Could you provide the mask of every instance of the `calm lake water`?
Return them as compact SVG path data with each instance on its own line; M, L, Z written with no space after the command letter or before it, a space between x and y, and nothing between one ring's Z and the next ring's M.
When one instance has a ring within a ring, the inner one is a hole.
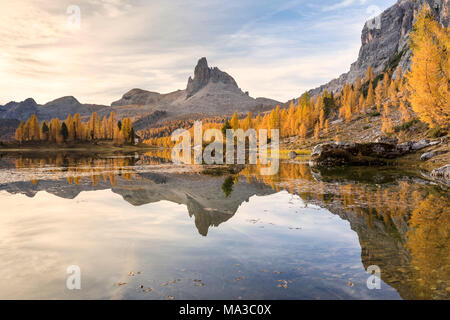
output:
M278 176L264 177L258 175L259 167L252 166L233 176L208 176L172 166L163 153L131 154L6 154L0 157L0 299L450 299L450 193L444 187L428 183L418 172L401 170L397 168L357 168L320 171L310 169L305 163L282 162ZM79 266L81 271L81 290L67 290L67 268L72 265ZM381 272L381 288L370 290L367 285L369 266L377 266Z

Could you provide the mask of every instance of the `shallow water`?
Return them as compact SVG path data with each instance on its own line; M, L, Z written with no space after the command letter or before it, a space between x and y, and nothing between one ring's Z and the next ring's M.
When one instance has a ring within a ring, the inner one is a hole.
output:
M450 281L449 240L450 220L448 191L437 185L430 185L416 172L406 172L396 168L361 168L314 171L302 163L283 163L277 176L261 178L257 167L248 167L235 176L208 176L174 168L166 161L152 154L113 155L59 154L4 154L0 160L0 270L2 277L0 284L0 299L324 299L449 299ZM67 268L72 265L79 266L81 271L81 290L67 290ZM378 266L381 272L381 288L370 290L367 285L369 266Z

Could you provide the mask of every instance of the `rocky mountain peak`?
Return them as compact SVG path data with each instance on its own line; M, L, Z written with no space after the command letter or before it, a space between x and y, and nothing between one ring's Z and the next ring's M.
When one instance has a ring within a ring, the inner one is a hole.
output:
M230 75L216 67L212 68L209 68L206 57L202 57L198 62L195 68L194 73L194 78L189 77L187 87L186 89L187 97L188 98L192 96L204 87L211 81L215 83L220 82L238 88L237 84L233 78Z
M66 106L76 106L80 105L80 103L75 97L71 96L66 96L54 100L47 103L43 106L59 106L57 105Z
M348 72L320 87L310 91L310 95L317 95L325 90L335 92L343 87L345 83L353 83L358 77L363 78L369 66L373 67L375 74L380 73L390 68L395 68L400 65L404 72L410 68L411 60L411 52L409 46L409 34L413 27L415 22L415 14L427 3L436 19L443 26L448 27L450 18L449 12L450 4L450 0L400 0L395 4L387 9L379 16L367 22L364 26L361 36L361 46L357 61L352 64Z

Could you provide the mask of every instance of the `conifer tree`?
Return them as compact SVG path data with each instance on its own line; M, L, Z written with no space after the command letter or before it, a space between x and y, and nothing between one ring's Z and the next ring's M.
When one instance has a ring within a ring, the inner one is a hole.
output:
M239 129L239 121L237 112L235 112L232 117L230 123L232 127L232 129L236 130Z
M407 74L408 85L410 92L410 102L413 109L419 116L421 120L427 123L432 127L442 126L449 127L450 123L450 28L443 27L436 21L432 18L431 11L426 3L417 16L414 28L410 35L410 40L412 52L412 60L411 71Z
M41 126L40 133L40 140L43 141L48 141L49 139L49 129L47 123L44 121L43 121Z

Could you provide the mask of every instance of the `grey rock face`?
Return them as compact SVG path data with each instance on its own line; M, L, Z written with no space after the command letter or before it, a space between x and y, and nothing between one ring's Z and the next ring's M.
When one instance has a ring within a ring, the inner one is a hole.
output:
M353 83L358 77L364 78L368 67L371 66L376 74L384 71L395 58L400 58L399 64L404 72L409 69L411 60L411 53L409 47L409 34L413 27L414 23L414 15L425 3L429 4L436 19L441 25L448 27L450 19L449 11L450 9L449 0L399 0L396 4L386 10L381 14L379 28L377 24L372 21L368 21L363 28L361 38L362 43L357 61L351 65L349 72L344 74L328 83L318 88L311 90L309 94L316 95L326 90L335 92L341 89L345 83Z
M207 61L205 57L202 57L198 62L195 68L194 73L194 78L189 77L187 86L186 90L187 98L192 96L207 85L211 81L215 83L220 82L229 85L233 87L238 88L238 86L234 79L229 75L216 67L209 69Z

